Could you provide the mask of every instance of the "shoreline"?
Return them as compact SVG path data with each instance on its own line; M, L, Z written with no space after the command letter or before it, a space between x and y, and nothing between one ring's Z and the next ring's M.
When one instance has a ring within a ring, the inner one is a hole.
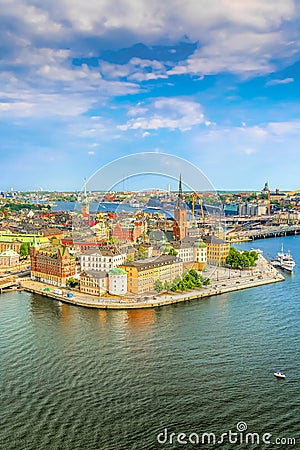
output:
M68 290L61 288L65 295L55 294L50 291L44 291L45 287L50 287L50 285L26 279L20 280L20 285L23 290L46 297L54 299L67 304L97 309L106 309L123 310L152 308L193 301L208 297L214 296L269 284L283 281L286 279L281 274L262 257L260 257L260 270L255 275L255 271L243 272L238 272L239 275L231 278L226 275L222 279L212 280L212 285L177 293L179 292L152 295L136 296L132 295L130 300L125 298L101 297L96 298L90 295L80 293L80 291L73 291L73 298L65 297Z

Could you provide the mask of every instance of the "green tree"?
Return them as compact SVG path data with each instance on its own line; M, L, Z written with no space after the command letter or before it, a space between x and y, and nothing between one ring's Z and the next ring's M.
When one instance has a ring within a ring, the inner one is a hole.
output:
M228 255L226 259L226 263L232 267L237 268L247 268L255 266L255 262L258 258L258 256L256 252L252 251L250 252L246 250L242 252L239 251L233 247L231 247Z
M163 288L163 284L160 280L156 280L154 284L154 288L157 292L161 292L162 291L164 287Z
M169 290L171 289L172 285L171 283L170 283L166 280L164 284L164 290L168 291Z
M30 244L27 242L25 242L21 244L20 249L20 257L25 259L26 258L28 257L30 250Z
M210 281L210 279L209 278L205 278L203 282L203 285L207 286L211 284Z
M75 278L71 277L66 281L66 286L73 288L74 287L79 284L78 283L78 282Z
M145 247L141 245L138 248L137 260L138 259L145 259L147 257L147 253Z
M173 256L177 256L178 252L175 250L176 249L172 247L172 249L171 247L168 253L168 255Z

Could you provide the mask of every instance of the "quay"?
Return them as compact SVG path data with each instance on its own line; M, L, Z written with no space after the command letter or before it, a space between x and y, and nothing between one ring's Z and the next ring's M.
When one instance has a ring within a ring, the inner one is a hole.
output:
M300 225L283 225L279 226L264 226L259 228L255 228L247 230L243 230L236 233L237 241L250 240L255 240L259 239L279 237L281 236L296 235L300 233Z
M160 294L152 294L141 296L127 295L121 298L115 297L104 297L96 298L93 296L75 291L73 297L67 297L68 290L61 288L64 294L60 295L50 291L44 291L49 285L27 279L23 279L19 281L22 289L28 292L55 299L61 302L79 306L100 309L135 309L152 308L185 302L236 291L278 282L284 281L284 277L260 255L256 268L240 271L232 269L227 269L222 267L215 269L211 275L211 285L182 292L171 292Z

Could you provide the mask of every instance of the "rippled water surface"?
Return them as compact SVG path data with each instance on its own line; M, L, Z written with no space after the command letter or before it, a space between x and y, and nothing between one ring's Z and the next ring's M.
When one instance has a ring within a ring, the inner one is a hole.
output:
M0 371L1 409L0 448L6 450L76 450L118 450L172 448L271 448L263 445L225 444L217 446L200 445L158 444L156 436L167 427L169 433L214 432L218 436L230 429L236 431L236 422L247 422L248 431L262 433L269 432L275 437L293 437L299 442L290 448L300 448L299 418L300 414L300 362L299 353L300 287L300 237L284 238L285 246L290 249L297 263L295 274L287 277L285 282L214 297L186 304L142 311L98 311L59 304L53 300L22 292L8 293L0 295ZM272 239L253 243L274 256L283 241ZM273 371L282 368L288 376L285 381L274 379ZM274 448L287 448L285 444Z

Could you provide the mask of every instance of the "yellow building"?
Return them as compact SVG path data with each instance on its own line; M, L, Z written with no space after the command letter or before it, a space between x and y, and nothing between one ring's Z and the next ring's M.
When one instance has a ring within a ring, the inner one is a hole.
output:
M170 283L177 277L182 275L183 271L183 262L175 257L168 255L160 255L162 256L131 262L133 263L122 264L120 267L126 270L128 276L127 283L127 287L128 291L137 294L142 294L147 292L154 291L154 287L155 281L159 280L163 283L167 281Z
M39 246L41 248L49 245L49 239L43 236L31 234L0 234L0 252L11 250L16 251L14 252L20 253L20 248L23 243L28 243L29 245L33 245L35 241Z
M103 271L89 271L87 272L82 272L80 278L80 291L87 294L92 295L98 296L102 295L107 292L108 288L108 279L107 272Z
M203 235L202 239L206 245L207 249L207 262L213 264L221 263L225 262L227 256L228 256L230 248L230 243L223 240L213 235L209 235L207 236Z

